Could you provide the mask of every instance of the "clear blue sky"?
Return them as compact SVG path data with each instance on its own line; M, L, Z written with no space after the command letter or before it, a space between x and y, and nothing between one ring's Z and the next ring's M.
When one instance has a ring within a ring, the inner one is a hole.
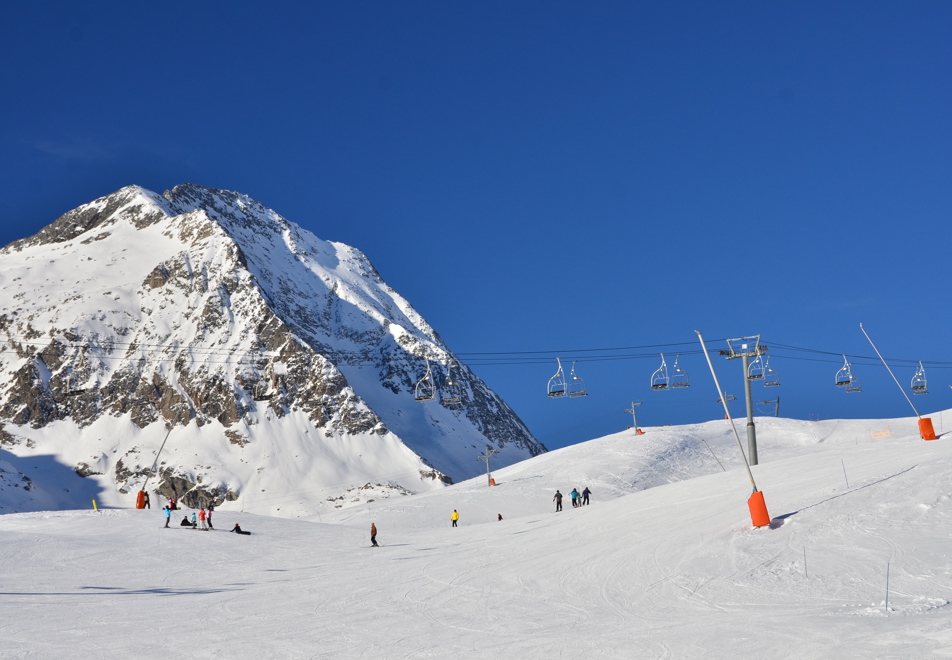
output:
M915 360L925 361L931 393L913 399L922 413L952 407L948 258L952 185L952 4L939 2L602 2L319 2L173 2L17 3L5 8L0 28L0 190L1 244L32 233L73 207L132 183L160 192L184 181L244 192L325 239L345 242L365 251L381 273L524 419L538 438L552 448L623 429L631 400L641 401L639 425L696 422L723 416L693 330L712 340L760 333L766 344L804 347L816 352L771 349L782 387L753 390L757 401L781 397L781 415L799 418L906 416L912 411L882 366L861 356L875 356L858 327L863 322L907 389ZM558 356L576 360L591 394L584 399L548 400L545 387ZM681 355L693 385L687 390L656 392L647 387L662 352ZM845 352L865 384L862 394L846 394L832 384ZM728 393L742 393L739 363L714 359ZM517 352L504 360L471 354ZM657 346L599 353L584 350ZM594 360L594 356L650 356Z

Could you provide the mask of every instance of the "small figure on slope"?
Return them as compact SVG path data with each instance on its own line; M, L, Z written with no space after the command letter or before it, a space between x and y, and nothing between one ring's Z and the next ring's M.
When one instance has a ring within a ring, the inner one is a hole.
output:
M459 516L458 511L454 509L453 513L451 516L452 523L452 527L457 527L458 525Z
M246 535L250 535L252 533L249 531L243 531L238 523L237 522L231 532L234 532L238 534Z
M171 515L171 510L168 505L166 505L163 510L166 519L165 524L165 528L169 528L169 526Z
M197 515L195 511L193 511L191 515L191 524L193 529L197 529L198 525Z
M212 520L212 514L214 510L214 501L207 506L206 519L209 529L213 529Z
M582 492L583 501L582 502L583 505L588 505L590 504L589 499L591 492L589 488L585 486L585 488Z
M570 494L571 496L572 504L573 508L579 506L578 500L579 498L579 494L577 488L573 488Z
M556 503L556 511L562 511L562 500L563 496L558 489L553 499Z
M372 547L379 547L376 540L377 530L375 523L372 522L370 531L371 537Z
M200 509L200 510L198 515L202 531L209 531L206 523L206 513L204 508Z

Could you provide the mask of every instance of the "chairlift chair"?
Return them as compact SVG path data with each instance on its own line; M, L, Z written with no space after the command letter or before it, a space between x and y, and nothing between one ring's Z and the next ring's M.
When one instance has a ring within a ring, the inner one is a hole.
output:
M252 396L255 401L269 401L272 397L270 389L270 381L267 379L260 379L254 386L252 390Z
M668 373L666 364L663 353L661 354L662 360L661 366L652 375L650 381L650 387L654 390L663 390L668 389L670 380Z
M844 359L844 365L837 372L835 378L835 385L839 387L844 387L849 385L853 378L851 373L850 364L847 360L845 355L843 355Z
M447 375L441 393L441 403L444 405L459 405L462 399L460 386L453 377L452 370L452 365L448 365L447 370Z
M431 373L431 369L427 358L426 363L427 367L426 372L422 378L417 383L415 387L415 401L426 401L434 399L436 389L432 382Z
M859 378L852 374L851 370L851 366L844 354L844 364L836 374L835 379L835 386L844 388L846 392L861 392L861 383Z
M690 386L688 375L679 365L679 355L678 355L673 366L673 372L670 377L669 385L672 389L685 388Z
M569 398L587 396L585 381L581 377L576 374L575 367L575 361L573 361L570 376L571 374L571 380L569 383L568 394Z
M911 388L914 394L927 394L928 392L927 381L922 363L920 360L918 369L916 372L911 382Z
M72 397L84 394L86 390L81 387L79 383L79 379L75 373L71 369L67 374L65 381L66 387L65 396Z
M779 386L780 384L779 375L774 369L769 366L769 356L764 364L763 383L764 387Z
M566 396L568 389L564 373L560 358L557 357L558 367L557 371L548 381L547 393L549 397L557 397Z
M761 354L758 354L753 361L749 362L747 376L748 380L759 380L764 378L765 372L765 363Z

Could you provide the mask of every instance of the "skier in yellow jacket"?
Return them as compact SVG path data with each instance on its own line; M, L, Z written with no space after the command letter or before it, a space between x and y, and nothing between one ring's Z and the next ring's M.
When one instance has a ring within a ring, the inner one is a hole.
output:
M452 527L457 527L458 525L459 516L458 511L454 509L453 513L451 516L452 523Z

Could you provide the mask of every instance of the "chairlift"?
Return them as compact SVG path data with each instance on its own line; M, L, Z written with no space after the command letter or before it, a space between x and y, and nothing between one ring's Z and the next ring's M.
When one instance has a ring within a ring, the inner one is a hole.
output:
M780 384L779 375L774 369L769 366L769 356L764 364L763 383L764 387L779 386Z
M844 354L844 365L837 371L835 378L835 386L842 387L848 392L861 392L861 382L851 371L851 366Z
M426 372L422 378L417 383L415 387L415 401L426 401L434 399L436 390L431 377L431 367L427 358L426 363L427 367Z
M661 354L662 360L661 366L652 375L650 381L650 387L654 390L663 390L668 389L670 380L668 373L666 364L663 353Z
M670 378L670 382L669 384L672 389L685 388L690 386L688 375L679 365L679 355L678 355L673 366L673 372Z
M575 367L576 362L573 361L570 376L571 374L571 382L569 383L568 394L569 397L578 397L587 396L585 381L581 377L576 374Z
M927 394L928 392L927 381L922 363L920 360L919 367L911 381L911 388L914 394Z
M269 401L272 397L270 383L270 381L266 379L261 379L252 387L252 396L255 401Z
M748 364L747 380L759 380L764 378L765 372L765 363L761 354L758 353L753 361Z
M441 391L441 403L444 405L460 405L462 398L461 388L454 378L452 371L454 366L450 363L447 367L447 373L443 387Z
M66 387L65 396L72 397L84 394L87 391L81 387L80 380L72 369L66 375L65 383Z
M559 397L564 396L568 393L568 389L562 365L561 364L560 358L557 357L558 367L557 372L549 379L548 384L547 393L549 397Z

